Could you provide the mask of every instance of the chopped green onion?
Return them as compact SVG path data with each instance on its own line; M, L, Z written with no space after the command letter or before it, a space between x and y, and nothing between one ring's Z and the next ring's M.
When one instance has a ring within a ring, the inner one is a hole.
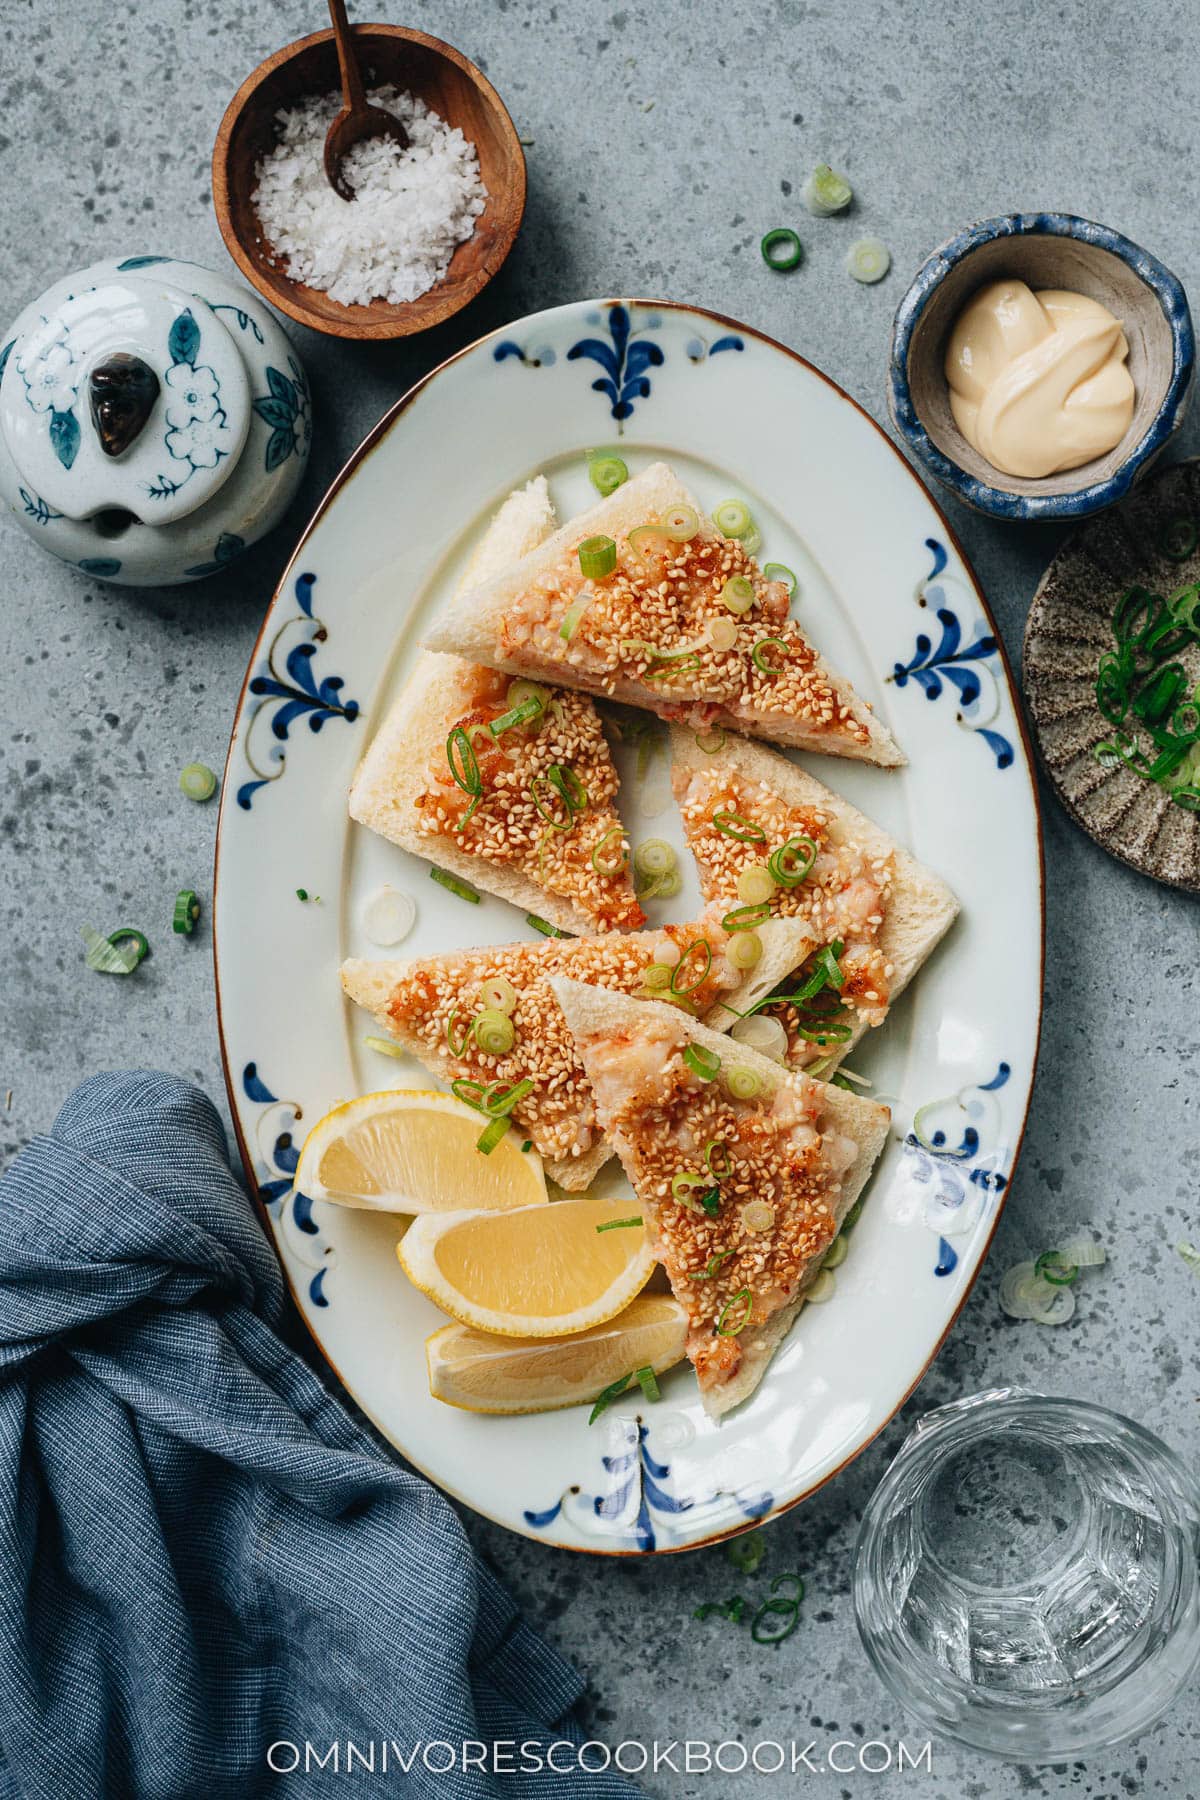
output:
M848 1241L845 1236L839 1233L830 1246L822 1261L822 1269L833 1271L845 1261L848 1254Z
M678 862L677 852L670 843L660 838L650 838L643 841L634 851L634 867L637 873L652 878L667 874L676 869Z
M725 1547L728 1560L743 1574L753 1575L760 1567L766 1552L765 1540L760 1530L753 1530L727 1542Z
M633 1372L628 1372L606 1387L597 1397L589 1413L588 1425L593 1424L614 1401L627 1391L634 1378Z
M718 504L712 514L713 521L721 535L728 539L739 539L753 526L753 519L748 507L743 501L736 499L728 499Z
M131 943L122 948L120 943L115 944L88 925L80 928L86 946L85 961L87 967L95 971L121 975L130 975L143 958L136 945Z
M736 886L738 897L743 902L754 905L760 905L771 900L774 896L777 884L773 875L768 867L762 864L751 864L744 868L738 876Z
M796 887L810 874L818 853L818 845L808 836L797 835L775 850L768 859L767 867L774 880L786 888Z
M657 1379L653 1368L649 1366L643 1366L636 1371L636 1378L647 1402L655 1403L662 1399Z
M1106 1249L1089 1233L1081 1232L1061 1242L1061 1254L1065 1260L1080 1269L1103 1266L1107 1259Z
M762 536L757 524L752 523L748 531L743 534L740 541L745 552L750 556L756 555L762 545Z
M510 1015L516 1006L518 996L515 985L503 974L483 980L480 984L479 991L484 1008L488 1010Z
M669 989L674 971L672 965L661 963L651 963L645 970L642 977L643 986L650 991Z
M786 641L776 637L769 637L761 640L752 647L751 658L754 665L761 673L775 675L782 671L768 661L765 653L769 647L778 647L786 656L790 651L790 647Z
M704 1271L693 1273L690 1278L694 1280L701 1280L714 1279L717 1275L722 1264L736 1254L732 1251L724 1251L711 1257Z
M304 888L298 887L295 891L297 898L303 903L307 903L309 899L308 891Z
M479 1111L483 1111L484 1084L472 1078L460 1078L451 1081L451 1091L455 1098Z
M699 1203L704 1213L710 1217L716 1217L720 1209L720 1190L719 1185L710 1185L706 1192L699 1196Z
M725 747L727 741L727 734L721 727L695 734L696 747L706 754L715 754Z
M547 938L566 939L571 939L575 935L557 927L538 915L526 913L525 918L528 925Z
M1172 561L1183 562L1196 550L1198 539L1197 527L1191 519L1185 516L1179 516L1169 522L1159 535L1159 548L1162 555Z
M765 579L773 582L778 581L785 582L788 587L788 596L789 600L793 599L798 586L798 580L795 574L788 566L775 562L768 562L763 567L762 573Z
M574 813L564 789L553 781L549 773L540 773L533 776L529 785L529 794L537 811L552 831L566 834L572 830L575 822ZM564 810L564 815L553 813L539 795L539 788L544 785L560 801Z
M516 1038L516 1030L508 1013L493 1009L486 1009L477 1016L473 1025L473 1035L478 1046L485 1055L502 1056L512 1049Z
M755 592L753 583L748 576L738 575L729 578L725 583L719 598L729 611L739 615L745 615L755 603Z
M534 1086L532 1079L525 1078L506 1087L499 1081L490 1082L482 1094L482 1109L492 1118L507 1117Z
M631 548L641 561L648 564L651 555L664 556L669 548L669 542L662 527L657 524L644 524L634 528L627 533L627 540Z
M768 267L778 272L788 272L800 265L803 253L801 241L796 233L789 228L775 228L765 233L760 246L762 256Z
M719 1055L703 1046L688 1043L683 1053L683 1061L700 1080L708 1082L714 1079L721 1067L721 1059Z
M682 881L678 869L673 869L664 875L653 878L638 888L640 898L645 899L661 898L667 899L676 897L681 892Z
M1034 1264L1035 1274L1055 1286L1068 1286L1078 1278L1078 1267L1065 1260L1061 1252L1057 1250L1050 1250L1039 1256Z
M753 931L771 918L771 909L769 903L762 902L755 904L742 905L733 909L722 918L722 927L727 933L734 934L746 931Z
M546 773L546 777L572 813L586 810L590 804L587 789L575 770L568 765L550 764Z
M772 1596L759 1607L751 1622L751 1637L754 1642L763 1645L779 1645L797 1629L799 1608L804 1596L804 1583L798 1574L788 1572L775 1578L772 1584ZM786 1581L794 1582L797 1588L794 1596L779 1595L777 1591L780 1583ZM781 1629L776 1629L767 1623L773 1616L787 1620Z
M727 1336L738 1336L749 1322L753 1311L753 1299L750 1289L744 1287L730 1299L722 1310L715 1329L718 1335ZM734 1321L727 1325L726 1321L735 1308L741 1308L740 1313L734 1313Z
M737 1595L724 1602L705 1602L693 1609L693 1618L703 1621L713 1616L719 1616L739 1626L747 1603L743 1596Z
M559 628L559 637L566 642L571 641L589 604L590 596L586 595L575 600L567 607Z
M173 932L180 934L192 935L201 913L201 903L193 890L181 890L176 897L173 914Z
M828 164L820 163L814 169L801 190L801 196L809 212L818 217L828 217L845 210L849 205L853 197L852 187L845 177L834 172Z
M607 454L592 454L588 460L588 472L590 480L601 496L607 498L628 479L629 473L626 463L618 456Z
M1176 1252L1193 1274L1200 1274L1200 1251L1187 1240L1181 1240L1176 1247Z
M457 785L471 797L471 803L456 829L461 830L467 825L481 801L483 792L483 780L475 750L465 730L460 726L455 726L446 738L446 755L451 775Z
M488 1156L509 1131L510 1122L507 1116L499 1116L491 1120L479 1137L476 1147L480 1153Z
M201 803L210 799L216 790L217 784L217 777L214 771L206 765L197 762L186 765L179 775L179 786L185 797L194 802Z
M669 985L670 991L677 995L689 995L701 986L709 974L712 963L712 949L706 938L700 937L691 941L682 952L673 972ZM684 985L679 979L681 972L697 952L701 960L698 972Z
M365 1045L379 1053L396 1058L403 1058L408 1054L403 1046L389 1039L374 1035L366 1035L363 1040Z
M445 1027L445 1038L452 1055L457 1058L462 1058L466 1053L467 1043L471 1033L470 1022L462 1034L460 1041L456 1044L453 1033L453 1024L460 1009L457 1005L452 1008L446 1020Z
M526 1139L521 1146L522 1153L527 1153L532 1149L533 1144L531 1139Z
M603 579L615 571L617 564L617 545L612 538L601 533L584 540L578 547L578 559L581 572L587 580Z
M533 694L517 704L490 723L489 729L493 738L498 738L507 731L538 718L543 710L542 702Z
M715 829L723 834L740 842L751 843L766 842L766 833L762 826L738 813L725 808L717 808L712 817L712 823Z
M637 1215L632 1217L600 1223L595 1228L598 1235L614 1230L642 1226L644 1222L643 1216Z
M721 1138L714 1138L705 1145L703 1156L706 1168L717 1181L727 1178L732 1172L732 1161L727 1143Z
M700 656L694 651L661 652L656 650L652 652L656 662L665 666L653 668L646 671L643 679L647 681L665 680L674 675L690 672L700 666Z
M845 265L848 273L858 282L868 285L876 284L887 275L891 265L891 255L886 245L877 238L869 237L857 241L848 252Z
M759 1098L764 1088L764 1080L758 1071L745 1066L735 1066L726 1072L726 1083L732 1098L742 1101L750 1101Z
M128 943L136 954L138 964L150 954L150 944L144 933L134 927L121 927L108 934L107 941L111 947L118 949Z
M691 1198L691 1190L698 1188L707 1188L710 1184L709 1178L694 1171L683 1171L673 1176L671 1183L671 1193L676 1202L692 1212L697 1210L696 1202Z
M507 703L510 708L516 708L530 699L536 700L542 710L548 710L553 701L552 690L542 685L520 677L510 683L506 696Z
M756 931L739 928L738 932L733 935L726 949L726 958L734 968L744 973L757 966L763 956L763 943Z
M435 866L430 868L430 878L462 900L475 904L479 903L481 897L478 891L464 881L445 870Z
M720 653L724 653L736 647L739 631L739 626L735 618L714 616L708 619L704 627L704 635L710 648ZM718 728L716 732L698 734L697 741L701 748L705 747L700 741L700 736L709 737L718 736L719 740L713 748L720 749L726 740L724 731Z
M836 1275L832 1272L822 1268L805 1291L805 1298L808 1304L823 1304L832 1298L837 1286Z
M625 840L624 828L617 825L604 832L592 850L590 860L594 871L601 875L618 875L628 861L628 850ZM615 839L619 843L606 857L604 853L605 847Z
M685 505L677 505L668 509L661 520L661 528L673 542L688 542L696 536L700 527L699 517L694 509Z

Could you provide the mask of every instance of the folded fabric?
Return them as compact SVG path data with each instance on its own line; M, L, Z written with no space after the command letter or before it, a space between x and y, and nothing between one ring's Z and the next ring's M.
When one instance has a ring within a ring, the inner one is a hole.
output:
M458 1519L441 1495L386 1455L279 1335L287 1305L280 1271L245 1192L230 1170L219 1116L200 1092L165 1074L139 1073L95 1077L69 1099L50 1135L33 1141L0 1181L0 1792L31 1800L217 1800L282 1791L319 1796L369 1791L440 1800L503 1795L624 1800L634 1791L616 1773L582 1773L574 1757L580 1677L523 1623L506 1591L475 1557ZM489 1774L490 1745L512 1741L512 1773ZM558 1740L551 1767L530 1766Z

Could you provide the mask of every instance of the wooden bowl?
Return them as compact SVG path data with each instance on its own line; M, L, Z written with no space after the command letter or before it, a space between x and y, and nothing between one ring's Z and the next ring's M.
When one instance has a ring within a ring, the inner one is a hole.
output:
M520 227L526 196L525 160L515 127L499 95L479 69L455 48L423 32L382 24L353 26L368 87L392 83L417 95L476 146L488 201L471 238L456 248L444 280L415 300L396 305L379 298L366 304L342 305L322 291L291 279L263 235L252 202L257 162L276 143L276 112L309 96L341 89L332 30L322 31L291 44L263 62L239 88L222 118L213 153L212 176L214 208L227 248L245 276L269 302L291 318L318 331L345 338L383 340L409 335L442 323L478 295L504 263Z
M983 221L948 241L922 267L896 313L892 337L889 409L898 431L927 468L971 506L1004 519L1061 521L1081 517L1122 498L1158 455L1183 421L1192 380L1194 347L1191 317L1182 285L1155 257L1107 227L1064 214L1021 214ZM1129 367L1136 393L1133 418L1121 442L1110 452L1075 469L1035 480L1002 474L965 440L954 421L943 367L947 341L957 317L971 296L986 283L1007 277L1023 280L1032 288L1066 288L1098 300L1123 322L1130 348Z

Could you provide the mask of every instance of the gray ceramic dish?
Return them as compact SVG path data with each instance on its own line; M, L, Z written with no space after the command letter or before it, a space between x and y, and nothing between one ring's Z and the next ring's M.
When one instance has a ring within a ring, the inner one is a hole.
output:
M919 462L969 506L1007 520L1060 522L1080 518L1120 500L1154 461L1182 423L1192 385L1195 351L1191 314L1182 284L1160 261L1128 239L1102 225L1063 213L1011 214L977 223L944 243L921 267L898 309L892 331L889 406L894 425ZM1130 346L1129 365L1137 395L1131 426L1113 451L1074 470L1037 480L1003 476L965 441L953 420L943 366L947 335L967 299L986 282L1007 276L1025 280L1032 286L1069 288L1103 302L1123 321Z

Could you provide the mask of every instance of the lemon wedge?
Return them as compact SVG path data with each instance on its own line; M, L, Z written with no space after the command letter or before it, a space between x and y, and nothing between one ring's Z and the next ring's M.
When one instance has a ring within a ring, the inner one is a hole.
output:
M643 1223L617 1224L636 1215L636 1203L623 1199L587 1197L505 1211L472 1211L417 1217L396 1249L408 1278L448 1315L479 1330L508 1337L559 1337L588 1330L619 1314L638 1294L653 1270L654 1259Z
M540 1157L532 1150L523 1153L521 1129L513 1128L486 1156L475 1147L488 1121L481 1113L443 1092L392 1088L342 1103L317 1122L304 1142L294 1184L305 1195L354 1207L410 1214L456 1214L466 1207L491 1211L546 1203L546 1185Z
M615 1317L573 1337L501 1338L459 1323L448 1324L426 1340L430 1395L462 1410L488 1414L528 1414L594 1402L599 1393L623 1376L649 1366L658 1375L683 1360L688 1319L681 1305L667 1294L642 1294Z

